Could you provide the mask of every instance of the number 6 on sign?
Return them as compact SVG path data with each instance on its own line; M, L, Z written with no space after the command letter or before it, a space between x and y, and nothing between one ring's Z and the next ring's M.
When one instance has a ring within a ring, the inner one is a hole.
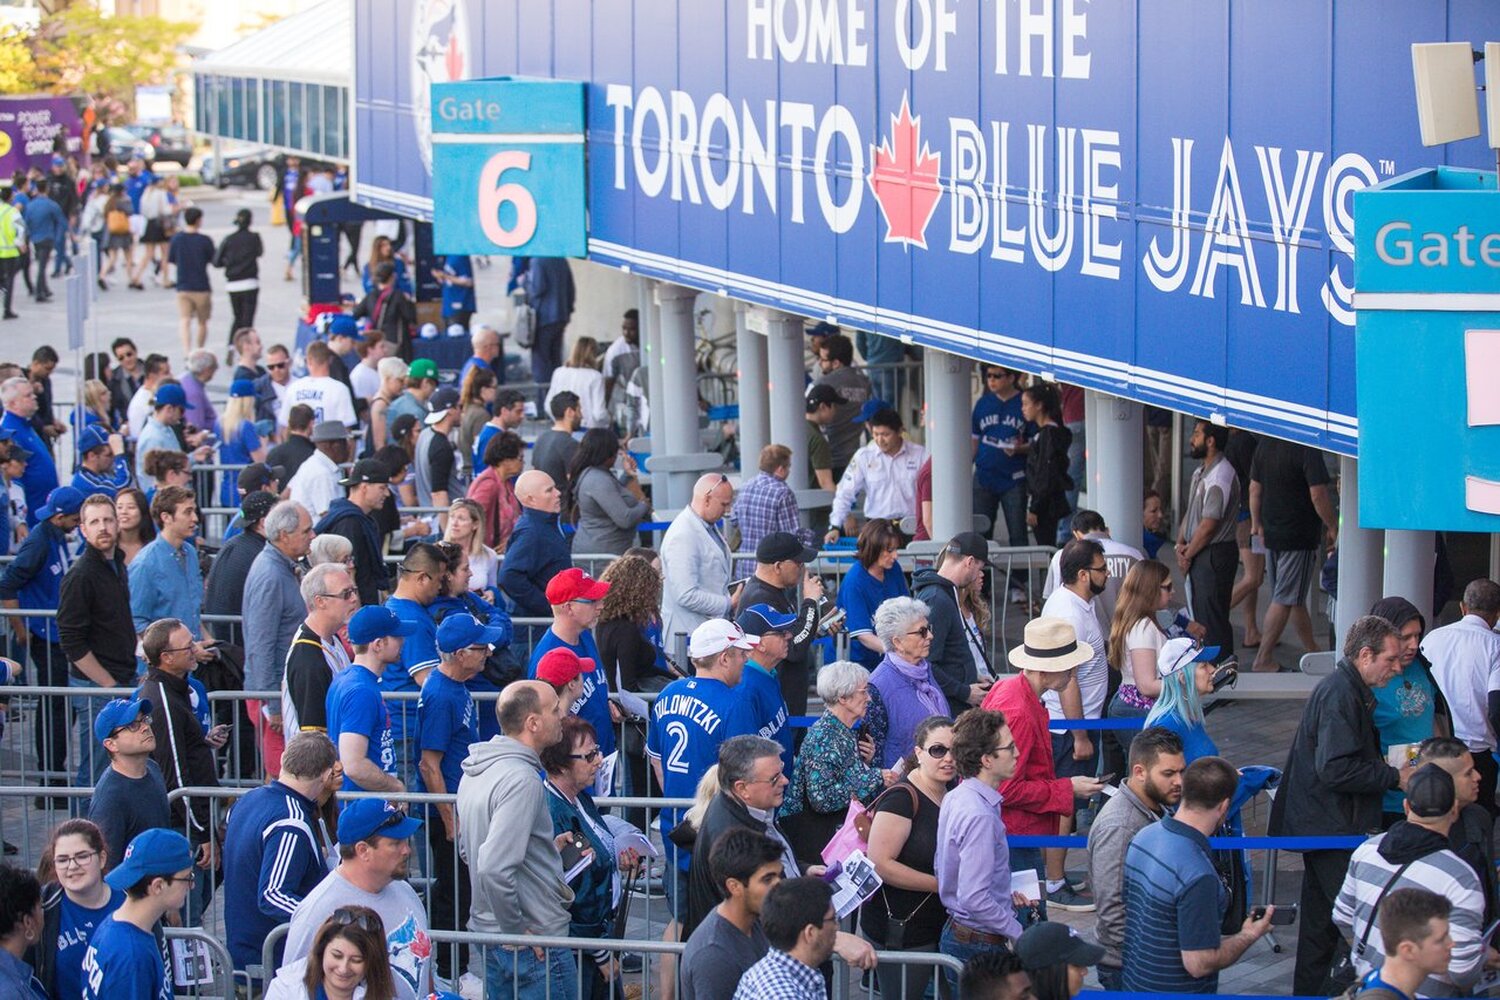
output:
M537 207L531 192L522 184L511 182L501 183L501 178L507 170L529 171L532 153L519 150L506 150L494 154L485 164L480 175L478 187L478 213L482 229L486 237L499 247L512 248L521 246L532 240L537 228ZM507 202L515 207L516 219L513 228L505 228L500 221L500 210Z

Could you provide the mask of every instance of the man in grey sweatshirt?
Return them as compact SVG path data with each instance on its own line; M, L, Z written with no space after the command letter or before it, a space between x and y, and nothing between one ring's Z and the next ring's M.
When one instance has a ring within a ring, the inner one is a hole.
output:
M1107 953L1097 966L1102 987L1107 990L1121 990L1122 952L1126 918L1123 891L1125 854L1136 833L1160 819L1167 807L1175 807L1182 797L1182 775L1186 765L1181 739L1174 731L1159 726L1146 728L1131 741L1129 752L1130 775L1099 812L1090 829L1087 848L1090 886L1097 906L1096 937Z
M543 787L539 752L561 740L561 719L566 710L551 685L536 681L517 681L506 687L496 706L502 735L471 746L457 792L459 847L469 867L473 895L469 928L470 932L567 937L573 893L566 882ZM542 994L556 1000L576 1000L576 968L570 950L496 947L487 951L485 976L487 996Z

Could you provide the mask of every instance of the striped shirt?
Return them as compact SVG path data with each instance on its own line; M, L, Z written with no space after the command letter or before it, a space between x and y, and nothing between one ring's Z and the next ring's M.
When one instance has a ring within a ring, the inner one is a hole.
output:
M328 873L325 856L317 834L317 807L313 802L277 780L248 792L230 810L224 844L225 883L222 893L227 943L236 969L260 963L262 946L269 931L290 920L298 904Z
M1475 984L1483 970L1484 947L1481 935L1483 928L1484 896L1476 873L1462 858L1440 845L1447 842L1447 836L1431 832L1434 850L1417 858L1392 882L1403 862L1389 860L1380 849L1394 834L1402 840L1414 839L1411 825L1403 821L1384 834L1373 837L1354 851L1343 885L1337 897L1333 914L1336 925L1356 943L1354 963L1360 977L1383 965L1384 951L1379 925L1370 926L1381 891L1390 883L1390 891L1406 888L1423 888L1448 899L1452 905L1449 921L1453 949L1447 974L1428 979L1419 992L1424 995L1450 995L1453 988L1434 984L1452 984L1464 989ZM1369 927L1369 937L1362 954L1356 944Z
M1125 927L1122 949L1124 990L1134 992L1205 994L1217 993L1218 972L1198 979L1185 969L1182 952L1216 950L1221 944L1220 930L1228 895L1212 863L1206 836L1172 817L1166 817L1136 834L1126 853L1124 881Z

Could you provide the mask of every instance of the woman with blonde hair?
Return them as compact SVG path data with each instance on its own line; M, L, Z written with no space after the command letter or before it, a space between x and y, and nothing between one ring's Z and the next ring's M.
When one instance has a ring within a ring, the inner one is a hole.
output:
M573 391L580 399L583 428L610 427L610 421L605 401L605 379L599 368L599 344L595 338L584 336L577 339L566 363L553 372L543 407L544 412L550 412L551 399L561 391Z
M256 394L254 384L250 379L238 379L232 382L220 423L222 439L219 445L219 460L221 464L242 466L263 460L268 449L255 428ZM239 470L225 470L221 475L220 505L226 507L238 507L242 499L237 489Z
M89 379L83 383L83 401L84 427L100 425L109 431L113 431L110 414L110 391L104 382L97 379ZM76 425L76 411L69 418Z
M485 512L478 502L465 496L453 501L449 508L447 526L442 540L454 543L467 554L470 570L470 591L488 592L488 598L494 602L500 559L495 550L486 545L484 536Z

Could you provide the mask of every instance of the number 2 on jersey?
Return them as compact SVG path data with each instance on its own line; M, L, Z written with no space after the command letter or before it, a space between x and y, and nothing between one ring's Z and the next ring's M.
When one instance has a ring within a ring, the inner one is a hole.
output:
M686 726L683 722L674 720L666 724L665 729L667 736L673 743L672 747L666 758L665 768L674 773L685 774L689 773L688 763L683 759L688 743L688 731Z

